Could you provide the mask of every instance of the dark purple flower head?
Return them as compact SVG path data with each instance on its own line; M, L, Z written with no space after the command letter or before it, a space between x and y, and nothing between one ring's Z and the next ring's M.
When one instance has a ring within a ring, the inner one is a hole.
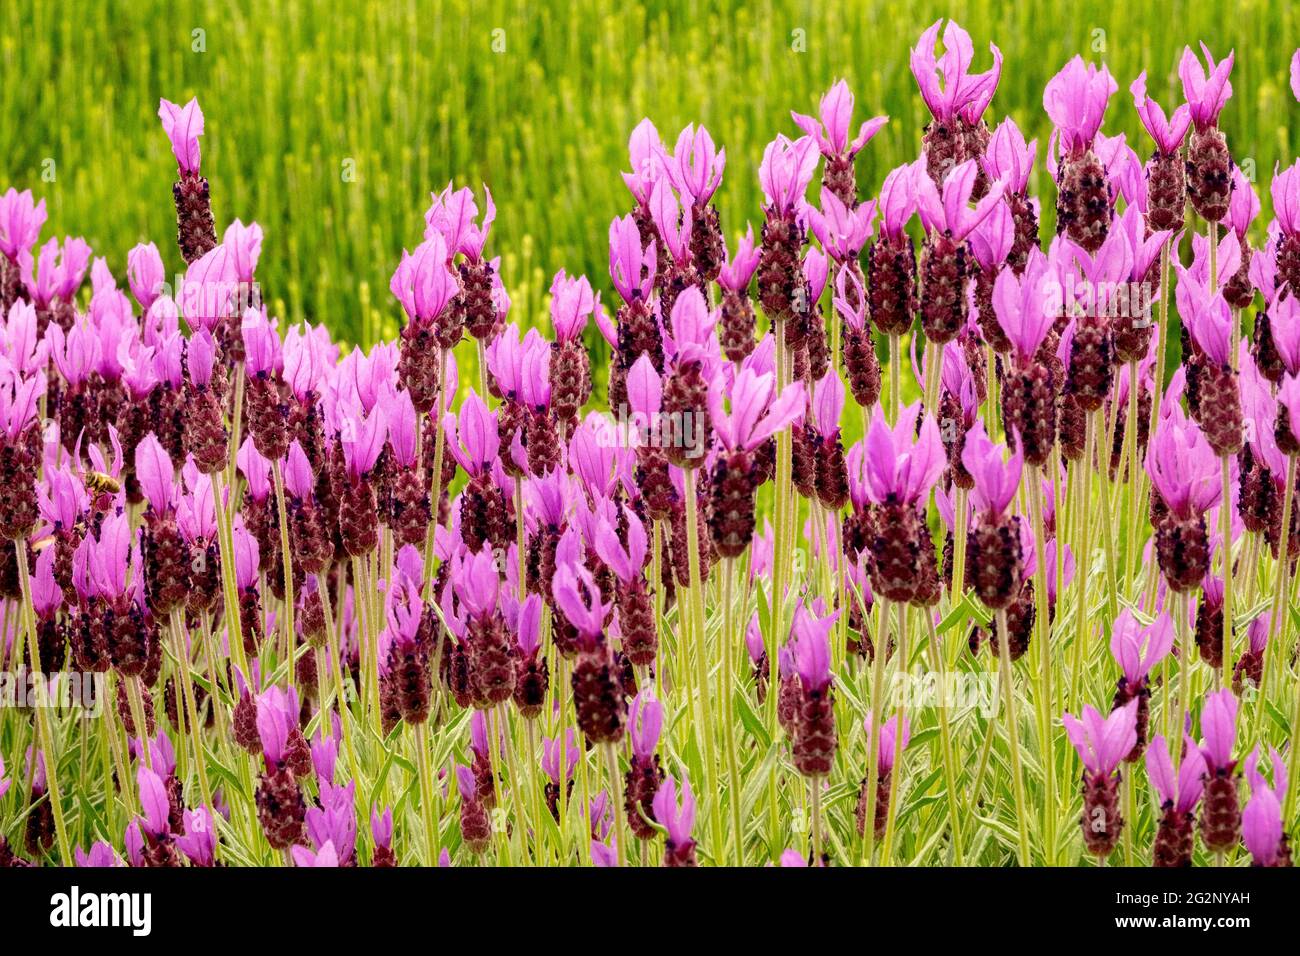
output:
M974 57L974 50L970 35L951 19L945 27L941 18L927 29L910 52L910 68L919 86L923 101L936 120L947 124L958 114L969 123L976 124L991 100L999 82L1002 65L1002 54L995 44L989 43L994 65L985 73L970 73L970 67ZM941 25L944 26L943 37L944 54L936 59L934 52Z
M879 116L863 122L858 129L855 137L850 142L851 123L854 106L854 97L846 82L841 78L821 98L819 105L819 116L816 118L792 111L791 115L796 125L816 143L823 156L830 158L853 158L890 119L886 116Z
M1232 86L1229 80L1235 57L1235 51L1231 51L1226 59L1216 63L1205 44L1201 42L1201 49L1208 67L1208 74L1191 48L1185 46L1178 70L1192 121L1198 130L1216 126L1219 114L1232 94Z

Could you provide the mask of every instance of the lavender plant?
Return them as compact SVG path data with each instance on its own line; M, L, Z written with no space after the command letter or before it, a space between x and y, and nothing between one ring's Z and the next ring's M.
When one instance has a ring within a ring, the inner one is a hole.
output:
M1103 127L1118 85L1106 66L1072 59L1044 90L1054 197L1028 191L1037 149L1009 117L990 116L1004 62L974 73L972 37L942 20L923 34L909 61L932 120L915 136L919 153L874 184L858 161L887 117L853 124L854 96L842 79L766 148L756 169L765 198L759 235L718 212L729 158L703 126L688 125L669 150L648 118L631 133L628 212L608 225L610 310L595 279L559 271L550 287L549 333L513 310L493 237L494 199L451 184L433 195L423 233L390 274L397 340L348 347L319 324L282 325L257 288L263 229L236 219L217 237L222 200L200 170L203 110L162 101L159 115L176 160L177 285L158 246L142 242L125 256L127 286L77 237L42 239L45 201L11 188L0 199L0 585L6 706L0 710L0 865L178 866L1076 864L1290 866L1300 763L1286 746L1300 726L1296 484L1300 429L1300 161L1271 178L1274 222L1258 235L1259 198L1218 125L1235 60L1186 51L1178 69L1186 102L1167 114L1138 75L1129 90L1155 150L1146 161ZM1039 236L1041 201L1056 202L1056 236ZM608 369L587 348L598 334L610 346Z

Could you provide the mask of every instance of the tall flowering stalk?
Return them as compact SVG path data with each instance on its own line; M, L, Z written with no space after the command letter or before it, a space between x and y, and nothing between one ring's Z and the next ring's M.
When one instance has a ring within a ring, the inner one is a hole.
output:
M1189 377L1195 382L1197 399L1193 410L1210 447L1220 460L1222 485L1220 543L1224 584L1223 664L1221 676L1224 687L1228 684L1231 652L1231 624L1233 613L1233 577L1231 499L1231 473L1233 461L1244 445L1244 423L1238 374L1233 362L1232 314L1220 290L1205 286L1189 271L1177 266L1178 280L1176 292L1180 313L1189 332L1193 350L1189 363Z
M1082 787L1083 811L1080 821L1085 845L1089 852L1101 858L1108 856L1116 846L1126 821L1119 810L1118 786L1120 781L1118 766L1135 747L1137 742L1136 719L1138 702L1135 698L1104 718L1090 706L1084 706L1082 720L1065 713L1063 719L1068 736L1078 752L1084 767Z
M1154 867L1182 867L1191 865L1194 846L1195 809L1203 793L1206 768L1205 760L1189 735L1183 741L1185 755L1175 771L1165 738L1157 734L1152 740L1145 757L1147 772L1158 799L1161 813L1152 850Z
M192 99L182 107L163 98L159 106L158 114L172 147L178 168L178 180L173 186L173 196L177 215L178 245L186 263L193 263L218 245L211 207L209 182L200 173L201 151L199 140L204 131L204 116L196 98Z
M448 185L432 194L420 241L391 274L400 336L354 348L318 325L287 323L256 287L264 230L247 219L216 223L201 166L198 102L159 109L172 149L182 284L168 288L169 256L145 238L118 260L74 236L46 235L46 199L10 188L0 196L0 589L9 609L0 663L36 691L3 711L0 805L17 814L21 837L0 843L0 865L198 866L280 862L301 866L507 864L752 863L756 828L773 863L833 865L848 844L855 862L1069 863L1080 843L1058 837L1064 735L1081 756L1082 847L1092 858L1190 865L1198 837L1212 862L1287 866L1300 760L1283 761L1277 710L1300 726L1291 602L1300 535L1295 498L1300 437L1300 164L1273 170L1273 223L1258 223L1261 196L1233 162L1219 122L1234 61L1185 51L1178 71L1186 104L1157 103L1142 72L1128 88L1152 150L1146 160L1101 126L1116 84L1105 67L1072 59L1044 90L1059 235L1043 248L1031 175L1039 149L1013 120L985 121L1003 62L974 73L975 45L958 25L940 20L923 33L908 59L929 115L918 159L888 171L874 196L860 195L857 158L886 120L862 120L843 80L763 151L761 229L723 233L728 148L696 122L664 141L648 118L631 133L628 212L608 224L611 308L593 282L556 262L546 334L509 319L506 275L486 245L498 217L492 192ZM1000 729L950 713L971 669L995 667L1003 700ZM1000 766L1015 797L1014 848L963 807L996 791ZM945 786L948 813L916 812L899 756L908 747ZM104 719L81 722L47 692L75 690L89 677ZM936 727L910 741L920 688L941 693ZM679 761L707 797L708 839L697 846L695 801ZM592 323L612 351L607 377L586 348ZM862 761L851 840L843 774ZM461 393L456 355L477 350L477 381ZM1210 227L1180 253L1187 203ZM1035 708L1036 748L1021 747L1022 706ZM843 415L848 394L861 407L862 439ZM1182 363L1167 376L1163 356L1177 334ZM1092 638L1104 603L1110 653ZM1247 343L1238 319L1262 297ZM911 334L914 382L907 379L901 339ZM868 737L843 736L855 709ZM873 338L888 340L888 384Z
M922 508L947 461L934 417L928 415L916 426L922 409L919 402L902 411L892 428L878 406L865 442L867 492L871 502L872 532L867 544L873 561L872 575L878 597L883 598L879 621L888 626L888 602L897 608L897 635L903 660L907 660L905 623L907 603L928 604L931 592L937 597L939 583L934 547L924 523ZM877 644L873 664L871 700L871 725L879 727L882 717L886 653L884 643ZM874 819L878 738L873 736L868 756L868 819ZM863 859L870 861L874 846L874 834L869 832L864 842Z

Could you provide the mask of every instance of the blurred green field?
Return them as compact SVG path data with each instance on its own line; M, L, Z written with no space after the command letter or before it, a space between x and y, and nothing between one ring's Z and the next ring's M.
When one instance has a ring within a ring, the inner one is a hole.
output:
M630 202L621 180L629 131L646 114L668 138L689 122L704 122L729 156L719 203L729 237L760 218L756 169L764 145L778 132L795 133L788 110L814 112L818 96L838 76L847 77L864 111L894 117L860 160L859 183L874 191L887 169L916 155L925 114L907 65L908 48L931 20L950 13L972 33L982 71L993 39L1007 59L990 118L1009 113L1044 144L1049 131L1040 104L1044 82L1074 53L1106 61L1122 87L1111 103L1106 130L1126 132L1145 154L1127 85L1145 65L1153 95L1170 104L1181 46L1204 38L1217 55L1236 47L1235 95L1222 119L1237 159L1252 158L1265 186L1274 163L1296 155L1300 109L1287 92L1287 65L1299 31L1297 6L1279 3L935 3L834 5L790 0L745 3L470 2L315 4L294 0L221 3L100 2L70 5L8 0L0 11L0 186L31 187L50 206L49 232L83 234L120 275L130 246L151 238L177 268L170 186L175 166L156 116L158 99L200 98L208 122L202 150L219 227L235 217L262 222L267 234L259 275L267 297L291 320L321 321L352 342L394 333L399 312L386 287L402 247L419 242L430 191L447 183L490 184L500 212L489 248L500 255L519 319L541 316L550 275L562 266L608 289L606 227ZM1033 188L1050 198L1051 185L1040 161ZM344 177L347 162L355 162L355 181Z

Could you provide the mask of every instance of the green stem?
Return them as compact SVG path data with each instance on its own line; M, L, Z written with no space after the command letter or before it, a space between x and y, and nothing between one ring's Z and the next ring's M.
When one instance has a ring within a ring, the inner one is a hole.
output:
M1040 747L1044 778L1043 823L1044 851L1046 860L1053 861L1055 853L1055 817L1051 795L1055 793L1054 778L1055 751L1052 732L1053 692L1050 638L1051 625L1047 590L1046 543L1043 510L1042 472L1037 466L1030 470L1030 510L1037 551L1035 570L1035 617L1038 633L1039 678L1036 690Z
M430 509L431 519L426 534L424 553L425 599L431 599L434 573L433 565L435 534L437 528L442 490L441 486L443 461L445 450L445 432L442 426L442 413L447 404L445 397L447 350L440 349L438 359L437 396L432 414L435 433L434 457L431 476Z
M623 826L624 816L624 807L623 780L619 769L617 753L613 742L605 742L604 747L608 771L610 792L613 798L613 821L617 863L620 868L626 864L627 832Z
M709 796L710 815L715 845L715 854L720 858L724 851L725 840L720 807L720 797L716 782L717 759L711 699L708 677L708 658L701 574L700 545L698 531L698 502L695 487L694 469L683 469L686 512L689 576L689 600L692 619L691 627L696 654L697 678L700 707L700 731L705 743L705 793Z
M1232 643L1234 616L1233 593L1232 523L1231 470L1232 456L1226 454L1221 460L1222 495L1220 507L1223 566L1223 611L1221 687L1227 688L1231 686L1232 652ZM1284 543L1287 536L1284 532L1281 537Z
M735 681L733 645L742 638L735 628L735 619L733 603L733 590L736 567L734 559L727 559L722 567L723 579L723 593L724 627L721 636L723 655L721 679L721 690L719 702L723 712L725 743L728 768L728 801L735 844L734 864L738 866L744 866L744 836L741 818L741 802L744 788L740 773L731 703Z
M964 866L963 845L957 796L959 787L958 766L954 751L949 714L950 701L945 698L939 702L938 717L944 764L945 785L955 865ZM929 650L932 668L946 685L947 674L933 617L927 613L922 614L928 626Z
M272 462L274 489L278 514L284 598L282 603L287 647L292 649L295 639L295 623L294 619L296 602L292 570L292 554L290 546L289 526L282 467L279 459ZM289 669L292 678L295 668L291 665ZM341 684L338 692L342 694ZM245 676L251 678L245 670Z
M180 609L173 609L170 614L169 623L176 662L175 680L180 686L181 697L190 728L195 763L197 768L201 799L208 810L212 809L211 789L207 775L206 763L202 742L202 724L198 718L188 650L184 636Z
M224 492L224 476L220 470L210 474L213 487L215 511L218 528L219 550L222 567L222 581L229 652L231 658L247 677L249 672L243 644L237 580L235 570L232 519L233 500L226 502ZM291 686L294 678L292 664L289 669L289 678Z
M1293 507L1297 456L1293 454L1288 456L1285 476L1286 480L1281 518L1281 529L1272 600L1268 642L1266 646L1265 657L1264 680L1270 696L1278 688L1278 675L1287 664L1280 649L1284 632L1283 601L1291 565L1289 552L1290 528Z
M426 720L415 724L415 745L420 789L422 822L425 833L426 866L435 867L438 863L440 836L434 806L436 786L430 764L429 754L431 747Z
M55 825L60 864L70 865L73 860L65 819L58 776L58 758L51 721L54 713L52 700L35 700L34 717L46 770L47 789ZM12 539L20 580L22 624L28 636L29 657L34 673L44 673L40 652L28 564L27 541L22 537Z
M902 741L903 729L906 719L906 693L899 693L896 713L895 750L895 765L890 773L889 788L889 800L886 816L886 827L881 853L881 865L889 865L892 859L898 798L898 781L902 774L902 766L898 744ZM908 608L904 603L896 604L898 612L898 647L896 653L896 676L906 680L909 672L908 619Z
M875 836L874 832L879 780L879 768L878 763L881 720L883 709L885 662L887 656L889 607L884 599L880 598L880 624L877 629L872 664L872 685L869 705L871 719L867 761L867 805L863 831L862 861L864 865L871 865L874 853Z
M1018 861L1020 866L1028 866L1030 858L1025 791L1021 763L1018 726L1016 717L1015 694L1005 609L996 611L996 621L1001 677L1007 714L1008 743L1011 761L1019 843Z

